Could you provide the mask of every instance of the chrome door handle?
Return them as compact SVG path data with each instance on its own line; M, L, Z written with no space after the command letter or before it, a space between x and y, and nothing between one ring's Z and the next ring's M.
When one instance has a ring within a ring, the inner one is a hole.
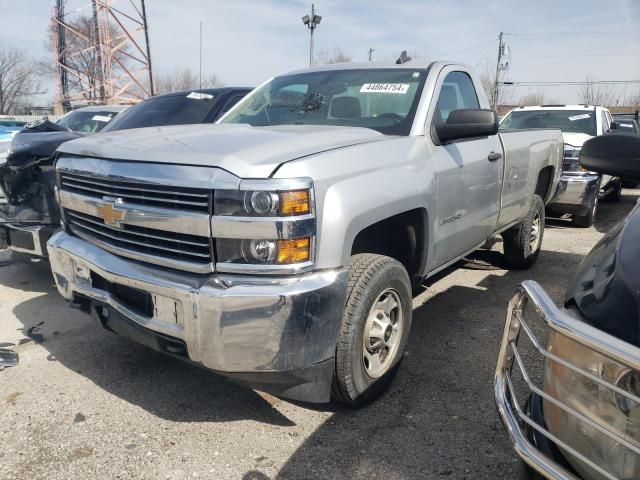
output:
M492 162L498 160L502 157L502 154L497 152L493 152L493 151L488 154L488 160Z

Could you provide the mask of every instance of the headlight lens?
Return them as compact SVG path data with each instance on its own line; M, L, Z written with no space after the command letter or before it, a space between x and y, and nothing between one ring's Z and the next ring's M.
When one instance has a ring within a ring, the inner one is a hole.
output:
M224 216L283 216L302 215L311 213L311 198L309 189L279 192L261 191L221 190L215 192L214 205L214 214Z
M217 239L216 246L218 261L226 263L238 264L269 265L286 265L303 263L311 260L311 238L305 238L278 240L221 239Z
M544 392L606 429L613 432L631 444L640 448L640 404L629 398L554 361L547 360L545 365ZM640 456L624 445L575 416L568 413L551 402L544 401L544 414L547 427L556 436L615 477L622 479L640 479ZM640 373L557 333L551 333L549 339L549 350L553 354L636 397L640 396ZM563 452L572 465L584 478L595 479L606 478L567 452Z

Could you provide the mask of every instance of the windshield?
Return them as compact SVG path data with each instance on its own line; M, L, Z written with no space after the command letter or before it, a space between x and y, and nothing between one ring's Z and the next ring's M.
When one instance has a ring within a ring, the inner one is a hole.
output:
M285 125L328 125L372 128L384 134L399 135L409 135L426 71L409 69L362 69L358 70L339 70L312 72L277 77L255 90L238 104L222 119L221 123L245 123L254 126Z
M112 131L157 126L192 124L203 123L215 102L216 96L206 93L192 92L187 94L151 98L130 108L111 123L104 131Z
M537 129L556 128L567 133L582 133L594 136L597 134L595 112L586 110L530 110L526 111L513 111L501 122L500 129Z
M93 133L97 132L103 129L118 113L113 111L94 111L90 112L86 111L77 110L68 113L61 118L56 123L59 125L67 128L72 131L78 132Z

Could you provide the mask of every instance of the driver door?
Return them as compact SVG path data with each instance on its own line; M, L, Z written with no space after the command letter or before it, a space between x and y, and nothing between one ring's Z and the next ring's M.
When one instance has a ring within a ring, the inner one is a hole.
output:
M444 145L434 145L432 155L435 165L437 190L436 201L435 250L431 270L439 267L464 254L485 242L494 232L499 212L501 186L504 160L501 156L502 150L498 135L454 141ZM443 70L436 86L437 102L432 113L430 127L434 127L439 122L446 122L452 110L488 108L480 103L473 81L467 72L456 70L451 67Z

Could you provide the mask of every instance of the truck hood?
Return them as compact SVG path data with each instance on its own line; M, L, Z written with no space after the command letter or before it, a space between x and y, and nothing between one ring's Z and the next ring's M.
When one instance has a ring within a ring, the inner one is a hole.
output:
M563 132L564 143L571 146L581 148L584 143L593 137L587 134L571 132Z
M242 178L268 178L280 164L306 156L334 149L391 138L371 129L352 127L297 125L254 127L244 124L217 124L143 128L105 133L65 143L57 150L61 153L102 158L148 162L220 167Z

